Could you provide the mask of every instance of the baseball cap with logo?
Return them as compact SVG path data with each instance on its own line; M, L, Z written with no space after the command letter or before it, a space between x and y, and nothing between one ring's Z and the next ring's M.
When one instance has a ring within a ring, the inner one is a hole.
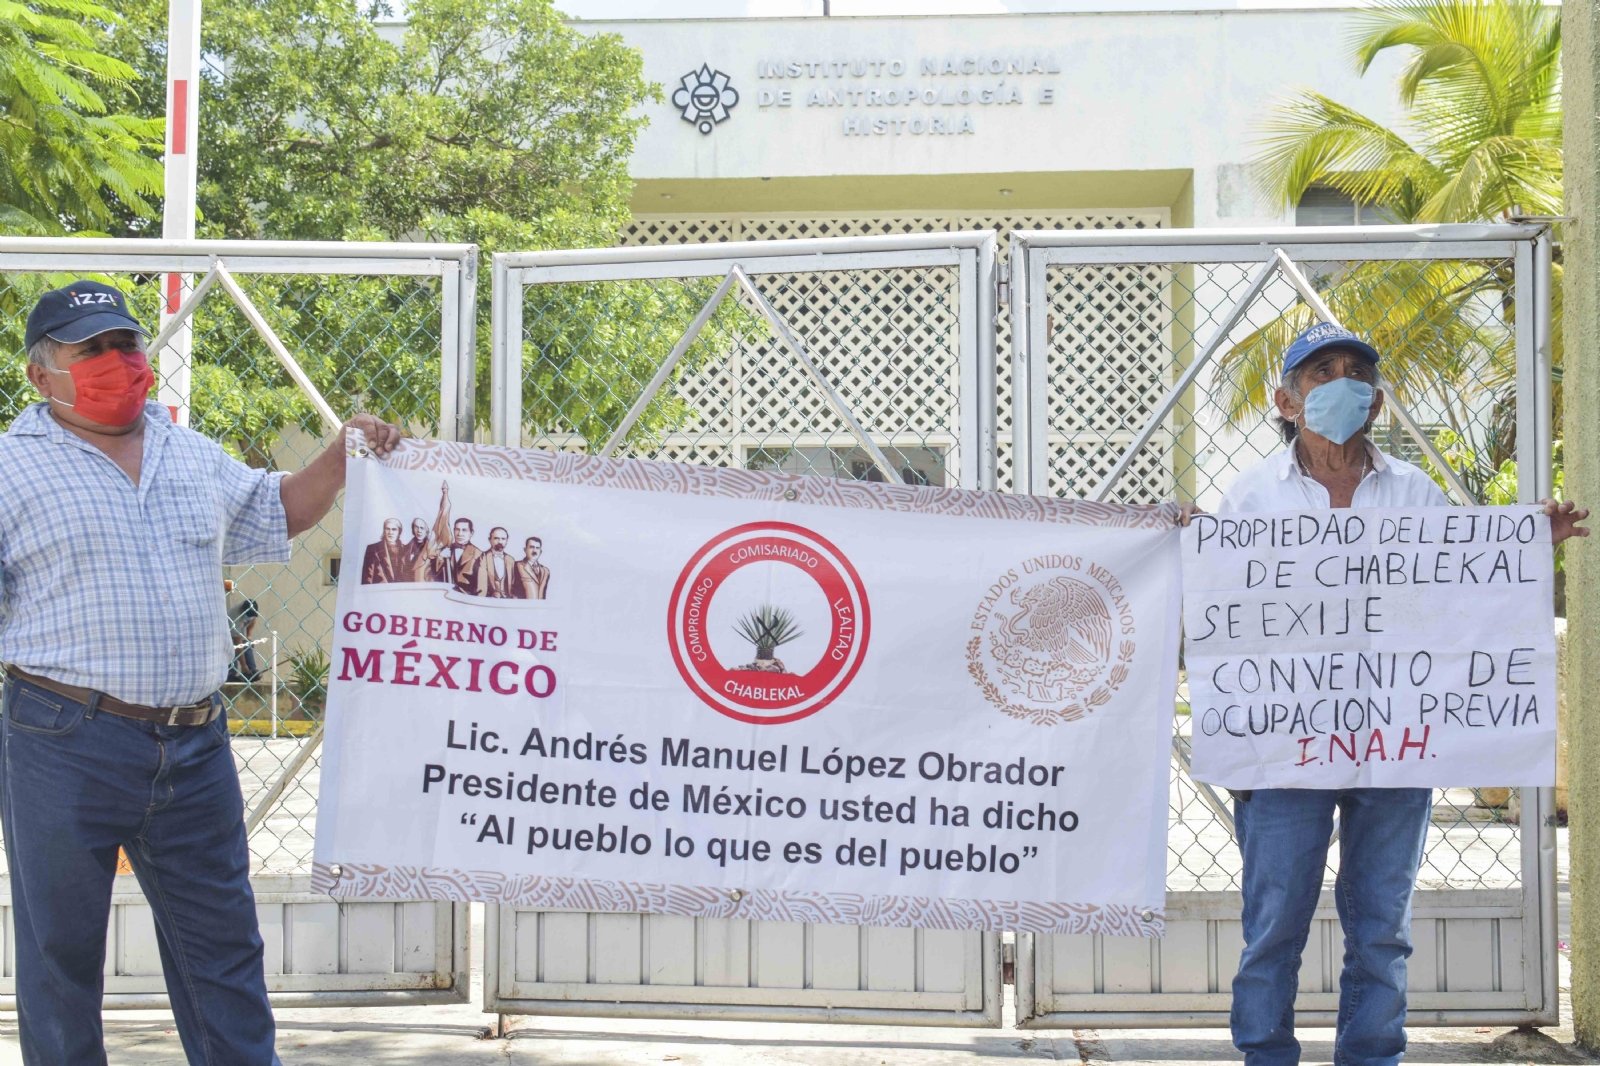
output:
M129 312L124 294L112 286L85 280L43 293L28 318L25 331L25 347L31 348L38 340L46 336L61 343L77 343L111 330L126 329L135 331L148 338L150 334Z
M1374 364L1379 363L1379 352L1352 331L1331 323L1317 323L1299 334L1285 352L1282 371L1285 376L1302 362L1323 351L1336 348L1355 352Z

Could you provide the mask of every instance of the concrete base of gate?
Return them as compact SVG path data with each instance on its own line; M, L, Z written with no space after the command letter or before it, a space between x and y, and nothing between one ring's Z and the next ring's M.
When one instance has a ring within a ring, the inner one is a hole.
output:
M492 1018L463 1003L438 1007L279 1011L279 1052L285 1066L371 1066L375 1064L431 1064L557 1066L635 1066L658 1063L707 1066L978 1066L1023 1061L1211 1066L1239 1060L1224 1030L1121 1030L1035 1031L708 1022L663 1022L532 1017L519 1019L505 1038L489 1036ZM1492 1062L1583 1063L1599 1061L1574 1052L1570 1027L1543 1030L1551 1040L1507 1039L1507 1029L1412 1029L1407 1062L1443 1065ZM169 1013L117 1011L105 1020L109 1058L120 1066L182 1066L184 1059ZM1307 1064L1332 1062L1332 1030L1302 1030ZM0 1064L20 1063L14 1023L9 1015L0 1028ZM1563 995L1563 1017L1570 1011Z
M364 1066L450 1063L465 1066L638 1066L657 1063L709 1066L982 1066L1023 1061L1207 1066L1240 1060L1225 1030L1016 1030L1009 987L1002 1029L985 1029L531 1017L507 1018L509 1033L497 1034L498 1018L481 1013L482 909L474 906L474 987L468 1003L429 1007L279 1010L279 1053L286 1066ZM1412 1028L1407 1062L1445 1066L1488 1063L1600 1063L1574 1048L1568 990L1570 929L1563 863L1560 908L1562 1026L1542 1029L1543 1037L1520 1034L1506 1028ZM183 1053L169 1012L108 1012L104 1022L110 1061L121 1066L184 1066ZM1332 1062L1332 1029L1301 1030L1305 1064ZM21 1063L14 1014L0 1014L0 1066Z

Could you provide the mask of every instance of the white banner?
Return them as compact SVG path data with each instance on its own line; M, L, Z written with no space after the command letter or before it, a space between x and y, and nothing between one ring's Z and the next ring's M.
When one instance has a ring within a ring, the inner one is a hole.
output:
M1197 516L1183 534L1185 652L1195 779L1235 789L1268 788L1549 786L1554 783L1556 711L1552 549L1549 522L1537 507L1351 509Z
M1169 510L431 442L409 442L388 459L351 458L345 505L346 557L338 597L316 848L315 887L339 896L472 899L530 906L886 925L1159 935L1163 927L1169 749L1179 616L1178 539Z

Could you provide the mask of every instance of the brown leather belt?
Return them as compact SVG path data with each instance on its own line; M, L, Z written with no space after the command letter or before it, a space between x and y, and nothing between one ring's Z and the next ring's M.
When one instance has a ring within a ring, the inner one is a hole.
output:
M211 698L189 705L170 707L152 707L130 704L103 693L97 693L91 689L70 685L29 673L10 665L5 671L12 677L86 705L98 695L93 707L118 716L172 726L198 726L210 723L219 714L220 702L215 704Z

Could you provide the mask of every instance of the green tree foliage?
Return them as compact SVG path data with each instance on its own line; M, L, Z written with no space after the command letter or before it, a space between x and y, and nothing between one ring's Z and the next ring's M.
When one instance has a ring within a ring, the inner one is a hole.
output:
M200 204L205 232L231 237L468 241L491 251L609 244L628 215L627 160L643 121L636 107L657 92L642 78L642 58L615 36L569 30L548 0L421 0L406 5L406 23L382 22L387 12L342 0L222 0L208 5L204 49L219 59L203 88ZM307 372L333 396L431 431L438 387L436 318L429 319L414 287L390 280L342 281L291 279L269 300L295 320L290 334L317 339ZM312 414L253 345L249 363L229 359L197 384L197 405L243 424L270 427L291 416L309 422ZM487 421L488 300L483 298L479 329L480 421ZM603 349L576 344L569 362L577 372L605 357ZM278 384L275 396L251 387L256 377ZM535 408L537 380L529 380L526 401ZM222 414L228 404L251 409ZM581 421L588 411L563 411Z
M634 111L654 90L642 79L642 57L613 34L581 34L567 27L549 0L416 0L405 5L406 23L379 22L388 12L345 0L217 0L207 5L203 48L219 61L210 67L203 90L201 207L207 231L228 238L323 239L366 238L474 241L492 250L609 243L628 214L627 160L644 119Z
M0 0L0 193L0 233L47 235L104 231L117 218L151 218L155 212L147 198L161 190L163 170L156 158L163 148L164 122L158 117L111 112L105 94L124 95L137 75L131 66L105 53L108 30L118 22L115 13L89 0Z
M637 106L660 92L642 78L642 58L613 34L578 34L546 0L413 0L399 23L386 8L350 0L208 0L203 21L198 233L203 237L326 240L474 241L486 252L610 244L630 213L626 163L643 122ZM366 409L437 434L439 285L429 279L257 276L239 280L338 412ZM531 293L529 321L562 322L560 333L530 328L524 396L530 417L598 432L618 420L706 295L693 284L663 300L646 284ZM314 412L221 292L214 292L196 315L193 421L253 462L268 463L288 425L321 432ZM119 104L155 119L162 113L165 70L165 0L125 0L125 18L110 42L124 68L138 71L117 96ZM479 379L486 384L490 329L485 268L480 294ZM628 328L600 319L616 299L635 304L648 321ZM669 397L651 408L639 429L648 433L674 410ZM539 315L540 299L558 299L560 316ZM487 421L487 393L478 400L479 421Z
M1405 222L1482 221L1519 209L1526 214L1560 214L1562 199L1562 119L1560 97L1560 10L1535 0L1390 0L1354 14L1351 54L1356 70L1364 75L1378 56L1393 47L1410 50L1396 88L1406 115L1402 134L1318 93L1304 89L1277 106L1265 124L1257 164L1261 190L1281 207L1293 207L1313 184L1328 184Z
M1408 49L1396 90L1406 114L1401 133L1306 88L1277 105L1265 121L1255 166L1259 189L1279 207L1293 207L1312 185L1330 185L1399 222L1484 222L1517 211L1558 214L1561 198L1560 12L1533 0L1388 0L1354 15L1350 54L1359 74L1390 48ZM1369 263L1325 271L1314 280L1340 321L1365 334L1384 355L1384 372L1399 400L1442 412L1452 445L1445 454L1475 492L1493 491L1515 451L1515 378L1513 274L1505 263ZM1229 421L1240 425L1269 410L1282 352L1295 333L1312 323L1308 308L1297 306L1227 352L1222 359L1222 401ZM1560 434L1561 294L1558 263L1553 294L1556 427Z
M149 223L157 211L148 198L161 191L164 126L159 100L165 80L156 82L157 110L150 115L123 106L133 97L139 71L112 55L122 25L114 12L86 0L0 1L0 234L40 236L136 231ZM71 280L68 276L10 275L0 281L0 342L11 357L0 364L0 425L7 425L33 395L25 379L22 323L40 292Z
M530 287L524 301L524 415L530 443L544 447L601 449L721 281L719 277L651 281L574 283ZM674 432L693 435L699 425L695 410L682 399L701 369L765 329L757 314L732 294L722 302L629 435L623 454L656 457L661 437Z
M477 242L485 252L611 244L629 214L628 159L643 121L637 106L660 93L642 78L642 58L615 35L577 33L546 0L413 0L403 23L358 0L208 0L203 27L204 71L199 100L199 232L202 237L327 240L364 239ZM558 435L562 447L597 447L615 427L717 283L712 280L534 287L525 299L524 410L537 439ZM245 275L241 284L338 412L369 410L428 434L438 434L439 283L428 279ZM257 465L272 462L290 425L320 434L320 420L222 293L214 291L195 317L193 423ZM124 0L124 20L110 40L116 57L139 73L117 99L119 106L159 118L165 72L165 0ZM674 388L713 354L713 340L749 317L730 299L636 428L635 442L643 443L682 423L687 413ZM478 325L478 422L487 423L490 333L485 262ZM135 305L156 311L153 280Z

